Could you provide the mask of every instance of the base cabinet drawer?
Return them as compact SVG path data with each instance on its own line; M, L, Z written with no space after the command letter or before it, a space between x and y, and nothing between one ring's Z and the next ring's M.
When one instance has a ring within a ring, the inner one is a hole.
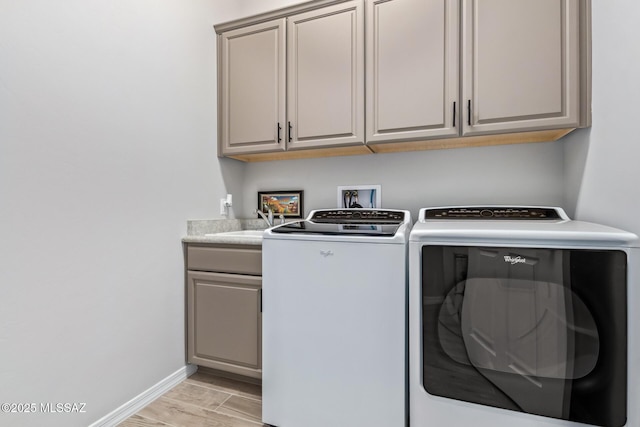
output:
M261 247L232 247L205 245L187 245L187 269L192 270L243 274L252 275L262 275Z
M236 274L191 271L187 271L187 358L189 363L256 378L261 378L261 277Z

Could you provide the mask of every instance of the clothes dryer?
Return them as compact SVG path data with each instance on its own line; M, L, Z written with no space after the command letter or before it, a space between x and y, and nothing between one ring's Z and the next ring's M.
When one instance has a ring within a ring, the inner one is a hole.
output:
M410 236L409 345L410 423L412 427L445 426L508 427L601 425L618 427L640 425L636 402L640 401L640 391L636 382L640 375L640 344L629 331L638 324L637 260L638 240L634 234L597 224L570 220L561 208L536 207L472 206L422 209Z

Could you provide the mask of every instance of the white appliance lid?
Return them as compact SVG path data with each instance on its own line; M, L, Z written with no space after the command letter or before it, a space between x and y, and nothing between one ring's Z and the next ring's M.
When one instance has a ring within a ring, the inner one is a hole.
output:
M526 211L524 215L529 215L532 210L539 213L551 209L557 213L557 218L552 215L536 215L530 218L509 218L508 214L491 218L481 215L482 207L450 207L446 208L424 208L420 210L419 221L414 226L410 235L410 242L440 242L464 244L529 244L541 246L548 244L560 245L637 247L639 243L638 237L632 233L608 226L588 222L571 220L561 208L535 207L498 207L506 212ZM427 212L434 209L478 210L477 214L483 218L461 218L429 218Z

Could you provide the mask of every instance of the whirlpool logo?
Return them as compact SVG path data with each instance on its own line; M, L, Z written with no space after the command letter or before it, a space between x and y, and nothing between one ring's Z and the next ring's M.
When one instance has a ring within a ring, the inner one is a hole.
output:
M505 257L504 255L504 260L506 263L510 263L512 265L523 263L526 263L526 258L524 258L520 256L514 257L507 255Z

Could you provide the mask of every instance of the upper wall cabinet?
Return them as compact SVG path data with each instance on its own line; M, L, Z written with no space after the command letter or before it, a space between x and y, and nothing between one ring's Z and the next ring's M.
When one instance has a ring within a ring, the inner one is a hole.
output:
M232 156L241 154L354 145L364 146L364 10L362 0L353 0L219 33L219 90L220 148L223 155Z
M363 5L361 1L351 1L341 4L319 9L289 17L287 29L288 59L288 149L323 147L350 144L364 144L364 54Z
M458 135L457 108L459 104L459 9L458 1L428 0L370 0L366 5L367 99L366 111L367 143L416 139L439 138Z
M591 93L590 0L317 0L216 26L219 35L220 103L220 154L247 161L386 152L547 141L558 139L576 128L590 126Z
M285 104L285 79L286 49L285 40L286 19L278 19L222 33L219 38L219 105L218 103L220 144L223 154L238 154L259 151L271 151L284 150Z
M574 128L580 126L580 59L579 0L463 0L462 31L462 99L464 106L463 135L470 135L557 128Z
M588 2L584 0L469 0L453 1L431 0L366 0L367 97L366 142L377 152L516 142L553 139L562 136L574 128L588 125L589 94L588 89L588 36L584 19ZM411 144L380 144L415 141ZM493 138L467 138L482 135Z

